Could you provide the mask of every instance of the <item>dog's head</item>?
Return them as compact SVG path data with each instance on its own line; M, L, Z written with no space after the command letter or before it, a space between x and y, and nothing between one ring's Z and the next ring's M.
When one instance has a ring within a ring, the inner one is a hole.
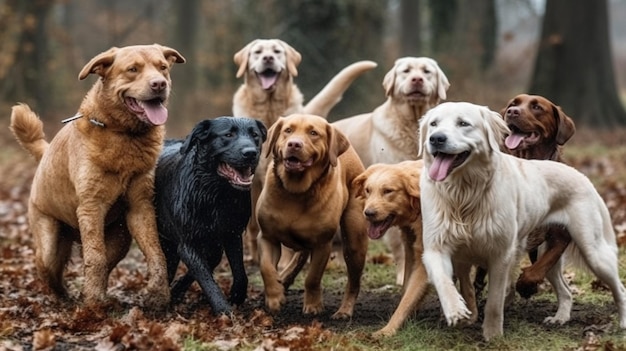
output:
M532 148L537 145L548 144L553 148L557 145L563 145L572 137L575 132L575 125L571 118L564 113L561 108L542 96L521 94L510 100L501 113L512 133L505 139L505 146L510 150L522 150Z
M496 112L490 110L486 107L464 102L447 102L439 105L428 111L422 118L420 122L420 153L423 157L429 177L434 181L444 181L458 169L464 168L470 164L475 163L473 170L483 169L490 161L493 154L500 152L500 145L504 138L510 131L501 116Z
M391 226L408 226L420 216L420 191L419 184L423 161L417 161L406 161L395 164L373 164L353 180L353 185L356 190L356 196L365 200L363 213L369 223L368 235L372 239L380 239Z
M79 74L79 80L85 79L89 74L97 74L101 77L100 82L110 98L116 98L121 100L125 103L119 105L124 106L144 122L154 125L163 125L167 119L169 113L165 107L171 90L170 70L174 63L185 63L184 57L174 49L156 44L129 46L120 48L114 47L92 58L83 68Z
M297 67L301 61L301 54L284 41L277 39L258 39L251 42L234 55L234 61L237 66L238 64L237 79L246 74L246 81L251 82L247 79L254 77L253 82L257 82L263 90L270 92L275 90L280 77L284 76L290 79L298 74Z
M350 146L348 139L325 119L319 116L302 114L295 114L280 118L268 131L268 140L267 157L272 153L274 164L274 170L287 190L294 193L304 192L331 167L337 166L339 156L345 152Z
M198 123L184 141L180 151L182 155L193 157L193 162L200 170L211 174L215 173L226 180L235 188L242 190L250 190L255 169L258 164L261 153L261 147L267 136L267 131L264 125L259 121L251 118L241 117L219 117L214 119L205 120Z
M442 100L446 100L446 92L450 85L448 79L440 68L435 60L425 57L404 57L396 60L394 65L390 71L386 74L383 80L383 86L386 96L398 100L416 104L424 104L432 107L436 105Z

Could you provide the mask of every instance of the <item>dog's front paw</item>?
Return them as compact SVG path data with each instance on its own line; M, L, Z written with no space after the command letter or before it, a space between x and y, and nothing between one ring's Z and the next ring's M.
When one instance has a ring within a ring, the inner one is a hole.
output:
M236 281L234 282L230 292L230 302L236 305L240 305L246 300L247 296L247 280L243 281Z
M442 308L448 324L450 326L455 326L463 321L466 324L471 322L472 313L466 306L463 299L459 296L452 301L442 302Z
M388 327L389 326L385 326L385 327L373 333L372 336L373 338L378 339L387 337L391 337L397 333L397 329Z
M169 305L171 296L170 295L170 290L168 285L165 286L148 290L144 303L145 303L146 307L156 310L163 310Z
M306 314L319 315L324 309L323 305L320 301L319 303L305 304L303 307L303 313ZM334 314L333 317L335 316Z
M266 295L265 299L265 303L266 307L270 313L275 314L279 312L282 306L286 303L286 299L284 295L285 294L282 294L276 297L269 297Z

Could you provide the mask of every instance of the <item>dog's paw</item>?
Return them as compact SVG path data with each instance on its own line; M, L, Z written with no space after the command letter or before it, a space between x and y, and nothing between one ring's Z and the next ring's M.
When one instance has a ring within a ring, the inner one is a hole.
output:
M462 323L467 324L472 322L472 314L470 310L466 307L462 299L459 299L459 303L452 305L443 308L445 317L447 322L449 326L455 326Z
M382 338L394 336L397 332L397 330L398 329L385 327L381 329L373 333L372 332L372 337L376 339L380 339Z
M305 304L303 307L303 313L306 314L317 315L323 312L324 308L322 303L315 303L313 304ZM332 316L334 319L336 314Z
M267 309L270 313L275 314L279 312L282 306L286 303L286 299L284 295L281 295L277 297L270 297L266 296L265 299L265 304Z
M557 312L557 315L548 317L546 317L543 321L544 324L555 324L562 325L568 321L569 321L570 317L568 316L560 316Z

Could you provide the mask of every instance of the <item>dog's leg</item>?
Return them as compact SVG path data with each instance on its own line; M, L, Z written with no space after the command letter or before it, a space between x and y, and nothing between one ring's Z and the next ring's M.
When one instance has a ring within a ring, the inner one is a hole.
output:
M487 300L485 306L484 320L482 326L484 339L488 341L495 337L503 334L503 321L504 305L510 273L514 260L506 257L514 257L512 253L503 252L501 257L496 258L488 264L488 273L489 277L488 282Z
M459 280L459 284L461 295L464 299L466 303L467 308L470 310L471 314L469 318L466 322L470 324L474 323L478 317L478 312L476 298L476 294L472 283L471 276L471 271L473 265L459 262L455 262L453 265L454 269L454 273Z
M157 228L155 210L153 203L154 193L154 174L147 174L132 181L127 191L128 205L127 219L128 227L132 235L146 259L149 274L148 291L145 303L153 308L160 309L164 308L170 301L170 294L165 257L160 245Z
M230 292L230 302L239 305L243 303L247 296L248 278L245 269L243 257L243 249L242 238L238 235L234 235L234 236L226 238L224 244L224 250L231 268L233 280Z
M279 278L283 285L286 291L293 283L295 279L302 269L306 263L310 255L310 251L305 250L294 252L291 259L287 265L280 273ZM283 245L282 248L286 248Z
M285 303L286 300L284 292L284 288L281 282L276 268L280 257L281 248L280 243L273 243L263 237L263 234L261 234L258 241L258 245L260 257L260 270L264 285L265 295L265 304L268 310L272 313L277 313L280 309L281 305Z
M317 315L323 311L323 307L321 283L322 278L332 250L332 243L331 242L321 245L320 245L311 251L311 262L305 280L305 285L303 309L303 314L313 314Z
M68 236L60 235L61 225L57 220L42 213L31 203L29 206L29 221L30 229L33 234L33 238L35 250L36 265L39 277L56 296L62 299L68 299L67 291L63 282L63 272L71 254L72 242Z
M360 291L362 273L364 268L369 241L367 234L367 224L362 212L362 205L352 195L347 209L342 218L341 230L343 247L343 251L348 277L346 288L341 305L332 318L337 319L341 319L348 318L352 316L357 297Z
M117 264L125 257L129 250L132 240L124 219L110 224L106 227L105 239L106 237L107 261L108 272L110 273Z
M194 276L189 272L188 272L173 282L171 289L171 299L172 303L177 303L181 301L185 294L188 290L195 280Z
M391 252L394 260L396 271L396 284L402 286L404 282L408 280L406 276L409 273L405 271L405 255L406 255L404 246L402 243L401 235L405 235L396 227L393 227L388 229L383 239L386 245Z
M570 315L573 301L570 289L562 274L562 259L559 259L555 265L548 271L546 276L555 291L557 296L558 306L557 312L554 316L545 318L543 323L556 324L563 324L570 320Z
M207 298L214 314L217 315L224 313L230 313L232 309L219 285L215 282L212 270L206 261L206 255L198 248L192 245L182 245L180 249L180 255L182 260L187 266L191 275L198 282ZM187 284L186 288L189 287L188 281L184 281L185 276L180 284L182 288L177 288L177 293L182 290L183 284Z

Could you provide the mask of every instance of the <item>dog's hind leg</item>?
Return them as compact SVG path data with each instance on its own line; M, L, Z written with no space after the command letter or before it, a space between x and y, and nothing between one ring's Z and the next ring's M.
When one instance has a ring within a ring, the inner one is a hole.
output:
M181 301L184 295L195 280L195 278L189 273L184 274L184 275L173 282L171 290L171 298L173 303L177 303Z
M230 266L233 280L230 292L230 302L239 305L243 303L247 297L248 280L245 268L243 256L243 247L241 235L233 235L232 237L228 237L224 242L224 250Z
M306 250L298 251L293 254L289 262L285 268L279 273L279 278L283 285L286 291L293 283L295 279L306 263L310 255L310 251Z
M106 250L108 272L110 273L115 266L125 257L129 250L132 240L124 219L125 218L121 218L117 221L108 225L106 229Z
M563 276L562 271L562 259L559 259L546 274L546 277L555 291L557 296L558 308L555 315L544 319L544 323L559 324L563 324L570 320L572 305L572 295L568 285Z

